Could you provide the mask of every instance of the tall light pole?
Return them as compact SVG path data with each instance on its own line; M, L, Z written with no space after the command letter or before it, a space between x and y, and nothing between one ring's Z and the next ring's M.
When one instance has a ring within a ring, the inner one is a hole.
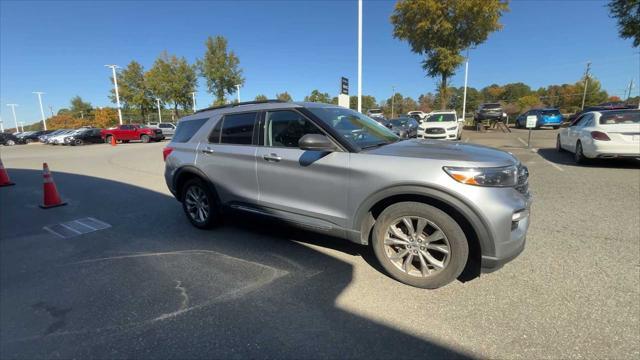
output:
M360 112L362 111L362 5L362 0L358 0L358 71L358 80L357 101L357 111Z
M157 122L162 122L161 113L160 103L160 99L158 98L156 98L158 114L159 118L159 121Z
M108 67L112 69L113 78L116 97L116 98L119 120L120 125L124 124L123 123L121 109L119 98L118 88L116 72L117 65L105 65L105 67Z
M466 117L466 101L467 95L468 75L469 54L469 49L467 49L467 54L465 64L464 88L463 95L463 102L462 115L463 121Z
M194 114L196 111L196 100L195 96L196 92L192 92L192 95L193 109Z
M394 109L395 93L395 86L392 86L392 109L391 118L392 118L396 117L394 115Z
M43 128L45 131L47 130L46 121L43 108L42 102L41 95L45 94L44 92L40 92L37 91L32 93L35 94L38 96L38 97L41 114L41 116L43 123Z
M51 113L52 118L54 116L53 107L52 106L48 106Z
M585 73L584 88L582 103L581 109L584 110L585 103L587 90L588 85L588 81L590 68L591 62L587 62L587 65Z
M237 102L240 103L240 86L241 86L240 84L236 84L235 86L237 89Z
M15 107L19 105L17 104L8 104L6 105L12 108L12 112L15 125L16 132L18 132L18 124L15 111Z
M2 118L0 116L0 133L4 133L4 129L3 122Z

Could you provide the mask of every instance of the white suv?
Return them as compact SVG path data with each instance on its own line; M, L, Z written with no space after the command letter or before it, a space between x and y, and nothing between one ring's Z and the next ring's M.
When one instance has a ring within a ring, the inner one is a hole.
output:
M456 111L436 111L428 114L418 128L418 138L431 139L458 140L461 138L463 123L457 119Z

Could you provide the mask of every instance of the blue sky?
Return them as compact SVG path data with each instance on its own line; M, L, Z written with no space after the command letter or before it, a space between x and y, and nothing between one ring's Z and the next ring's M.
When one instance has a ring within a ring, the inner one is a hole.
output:
M108 1L104 2L10 1L1 0L0 5L0 112L6 127L13 126L13 119L7 103L17 103L18 122L32 123L40 118L37 98L31 91L44 91L45 111L51 105L55 111L67 106L71 97L78 94L95 106L109 106L110 72L103 64L118 64L123 66L135 58L148 69L161 51L166 50L192 62L203 54L206 36L220 34L228 39L230 48L239 56L246 80L241 92L242 100L249 100L261 93L272 98L276 92L289 91L297 101L315 89L337 95L341 75L350 78L352 95L356 93L357 57L357 4L356 0L342 1ZM640 56L629 40L619 39L614 19L609 18L604 1L512 1L511 10L501 19L505 29L491 35L486 42L470 53L469 85L480 88L493 83L524 82L535 88L545 85L576 82L583 73L586 61L591 60L593 73L611 94L621 96L633 77L636 84L634 95L640 92ZM390 20L394 1L365 1L363 13L363 93L373 95L379 100L389 98L393 84L398 92L416 98L420 94L434 91L436 81L425 76L420 64L421 56L411 53L407 44L393 38ZM212 99L201 80L196 101L200 105L210 104ZM453 79L453 86L463 85L464 67Z

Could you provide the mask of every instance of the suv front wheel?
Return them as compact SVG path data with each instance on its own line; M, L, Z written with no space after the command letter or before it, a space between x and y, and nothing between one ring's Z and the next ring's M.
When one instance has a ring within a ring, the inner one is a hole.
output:
M216 198L214 194L208 186L201 180L196 178L186 182L182 190L183 197L182 201L183 209L187 217L194 226L201 229L207 229L216 225L219 220L219 213Z
M441 287L456 279L464 269L468 256L468 245L466 237L459 225L446 213L430 205L414 202L403 202L391 205L382 212L375 223L372 244L374 252L378 260L387 272L394 278L402 282L416 287L432 289Z

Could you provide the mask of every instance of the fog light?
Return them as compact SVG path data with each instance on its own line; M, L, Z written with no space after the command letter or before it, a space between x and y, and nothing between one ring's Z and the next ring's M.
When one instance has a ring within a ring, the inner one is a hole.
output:
M518 226L520 221L526 219L529 215L529 210L522 210L517 212L516 212L512 215L512 219L511 230L515 230Z

